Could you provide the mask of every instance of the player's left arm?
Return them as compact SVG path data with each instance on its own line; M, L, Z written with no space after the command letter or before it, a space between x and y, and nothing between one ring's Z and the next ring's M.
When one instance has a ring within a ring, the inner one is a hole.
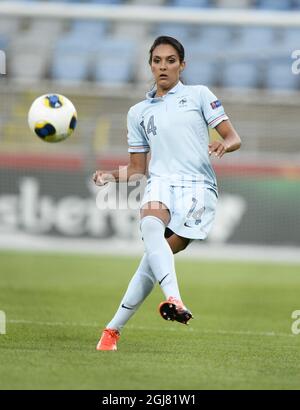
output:
M237 132L234 128L230 121L231 120L225 120L218 124L215 128L220 136L221 136L222 140L217 140L209 144L209 156L213 153L220 159L225 153L235 151L239 149L241 145L241 140Z

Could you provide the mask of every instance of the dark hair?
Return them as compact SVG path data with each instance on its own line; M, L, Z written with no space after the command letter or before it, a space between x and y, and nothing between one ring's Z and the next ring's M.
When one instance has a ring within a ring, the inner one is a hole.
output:
M167 44L172 46L177 52L179 56L180 63L184 62L185 52L183 45L176 39L172 37L166 36L161 36L157 38L156 38L154 42L149 51L150 55L149 59L149 63L151 66L153 52L156 47L162 44Z

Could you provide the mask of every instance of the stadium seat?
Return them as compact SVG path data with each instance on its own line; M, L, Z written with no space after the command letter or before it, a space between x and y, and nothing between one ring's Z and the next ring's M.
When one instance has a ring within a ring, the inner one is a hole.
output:
M265 9L284 10L288 10L292 9L292 0L257 0L257 7L260 9Z
M83 0L60 0L60 2L71 3L82 3L85 1ZM56 2L59 0L48 0L48 2Z
M275 33L273 28L267 27L242 27L238 33L238 37L234 44L235 47L239 47L245 51L249 50L266 49L272 47L274 40Z
M0 33L0 50L1 50L5 51L7 48L9 43L8 39L5 35L1 35Z
M17 34L20 27L20 19L12 18L7 18L1 17L0 20L0 35L5 35L8 39L12 37Z
M165 5L166 1L167 0L131 0L130 3L131 4L135 5L148 6L158 6Z
M190 26L186 24L164 23L161 23L156 26L154 33L154 36L160 36L164 35L173 37L179 40L180 42L185 43L189 38L191 34L191 28Z
M211 4L210 0L172 0L170 4L171 6L178 7L197 7L201 8L210 7L211 5Z
M145 85L150 88L151 86L152 75L150 67L148 62L149 60L149 50L153 43L153 36L149 36L144 39L143 43L138 42L137 49L137 55L136 57L138 62L134 68L134 75L137 82L141 84L145 87Z
M202 84L210 86L216 84L217 80L216 75L216 70L218 61L217 57L212 48L203 46L204 45L196 41L189 44L186 50L186 67L183 73L183 78L187 83L192 85L197 84Z
M200 26L194 27L194 32L195 38L197 38L200 43L202 48L215 49L219 50L221 46L222 47L228 47L232 40L232 28L225 26L212 26L206 25L208 26Z
M10 76L18 80L35 82L45 77L48 65L49 55L51 44L46 38L39 38L35 36L27 35L25 36L19 36L12 40L9 49L9 66Z
M296 9L300 9L300 0L294 0L293 3L294 8Z
M97 21L81 20L77 20L72 23L70 34L73 37L84 37L88 41L99 41L102 37L106 35L110 24L106 21Z
M135 60L136 44L128 40L114 39L107 39L99 44L94 71L94 77L97 82L112 85L116 85L125 84L133 80L133 65Z
M204 84L202 85L210 86L215 85L217 81L215 73L216 71L216 63L212 61L204 61L195 59L195 60L190 61L185 70L183 74L183 79L186 84L191 85Z
M59 80L66 80L76 82L78 82L86 80L88 76L91 63L91 59L97 47L94 42L87 42L85 37L73 36L69 35L60 39L56 45L53 57L52 72L52 78Z
M139 43L144 44L144 41L147 37L151 29L151 26L145 23L139 22L133 24L128 22L116 22L112 31L112 37L116 39L117 38L127 39L136 41L137 37L139 39Z
M250 8L252 4L252 1L250 0L217 0L216 2L216 6L219 8Z
M123 1L121 0L90 0L90 3L95 4L112 5L119 5L123 3Z
M300 28L285 28L283 32L282 44L285 49L291 49L289 50L296 49L300 49Z
M250 59L237 59L228 59L225 63L223 67L222 74L223 86L230 88L257 88L259 85L259 68L258 61Z
M64 23L62 20L58 19L37 19L33 18L28 29L27 33L30 35L34 36L41 37L45 36L45 33L51 33L51 41L55 40L60 34L63 31Z
M293 74L291 61L286 55L281 58L275 58L268 62L266 69L266 74L265 85L267 89L278 90L288 90L297 91L299 88L299 75Z

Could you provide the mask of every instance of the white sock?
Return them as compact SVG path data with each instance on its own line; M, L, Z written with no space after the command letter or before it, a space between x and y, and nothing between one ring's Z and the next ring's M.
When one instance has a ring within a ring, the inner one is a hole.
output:
M143 236L144 244L150 267L151 267L152 271L160 285L163 292L166 298L172 296L180 300L181 300L180 294L178 286L175 268L174 257L171 249L167 241L164 236L165 230L165 225L159 218L152 216L145 216L141 222L141 231Z
M146 254L145 253L136 272L132 278L128 286L127 290L115 315L111 321L107 324L106 328L116 329L120 332L129 319L132 317L142 303L151 292L156 282L156 280L151 270Z

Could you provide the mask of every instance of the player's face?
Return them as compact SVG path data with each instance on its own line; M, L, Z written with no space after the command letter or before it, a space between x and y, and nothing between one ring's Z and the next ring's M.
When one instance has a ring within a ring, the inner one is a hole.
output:
M162 91L166 92L173 88L177 83L179 81L180 75L183 70L185 66L185 62L180 63L179 56L175 48L168 44L163 44L156 47L153 51L151 65L151 69L155 79L157 85L157 89L158 93Z

